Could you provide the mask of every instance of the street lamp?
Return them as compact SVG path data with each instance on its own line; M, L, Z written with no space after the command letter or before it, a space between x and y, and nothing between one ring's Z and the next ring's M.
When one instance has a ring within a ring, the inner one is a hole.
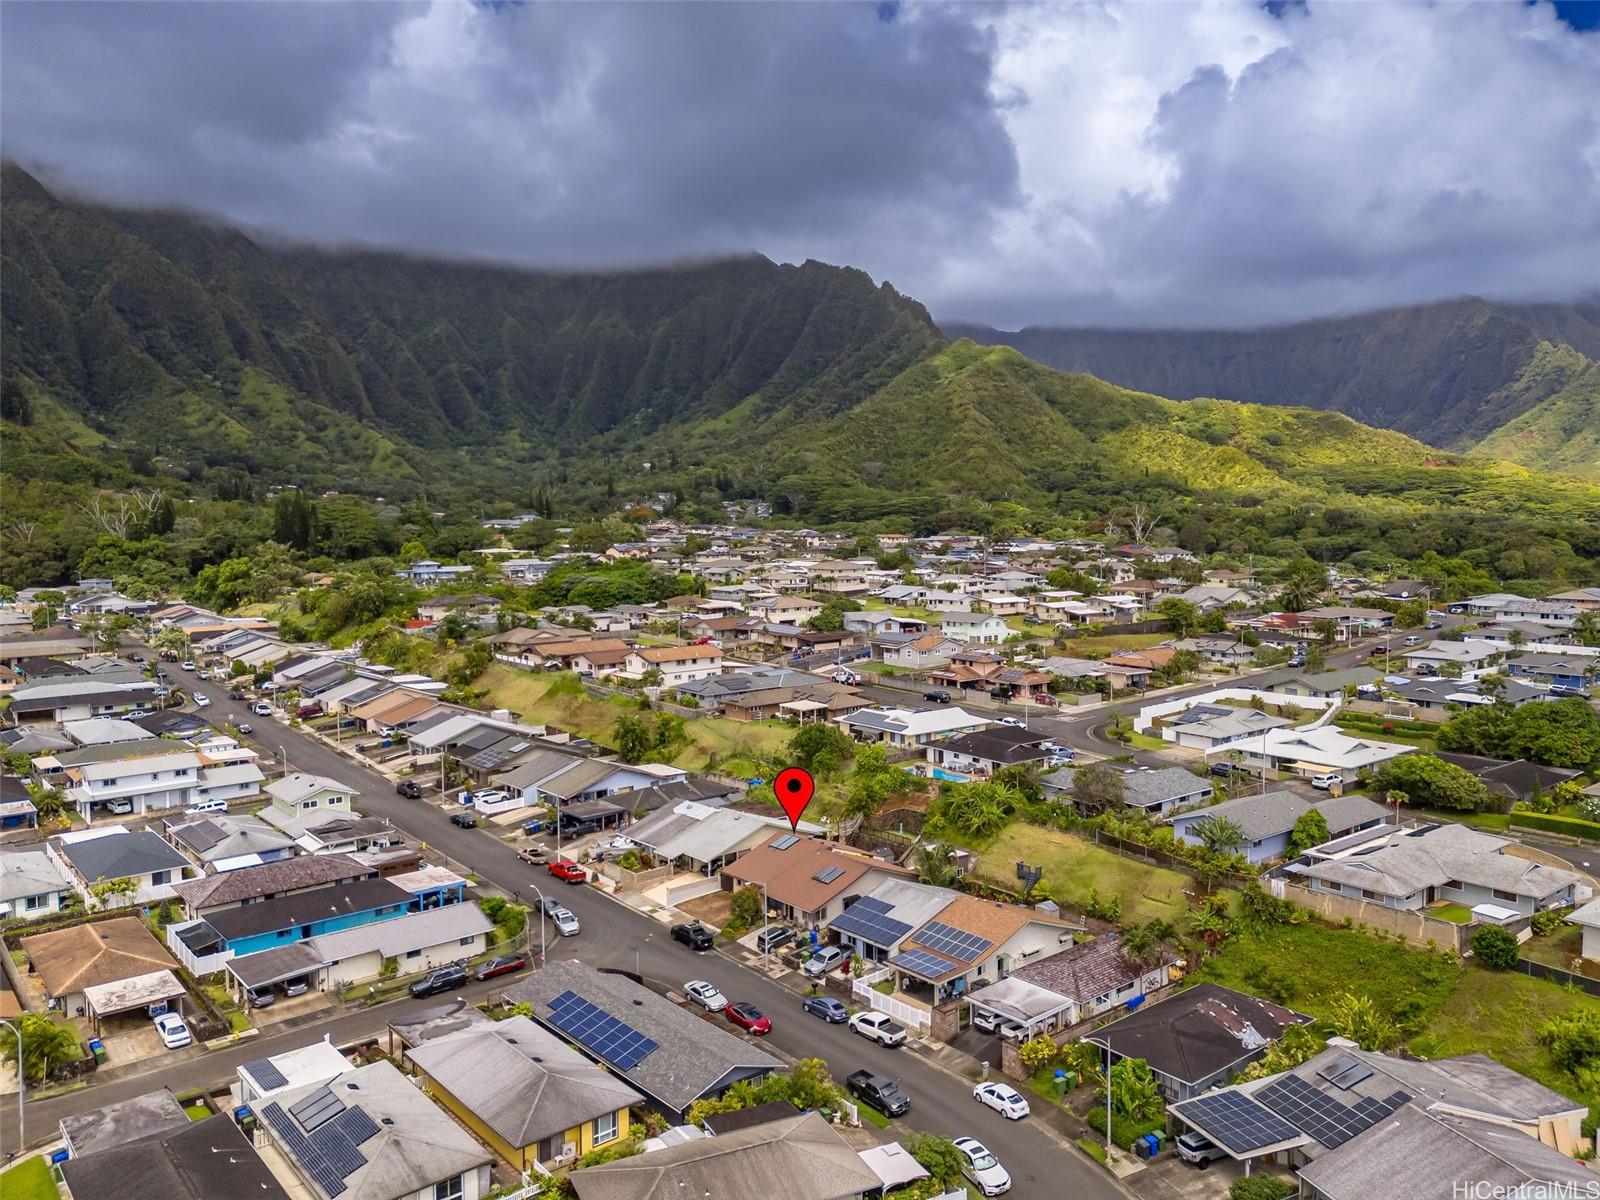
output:
M540 941L541 945L539 961L541 967L546 963L546 937L544 907L544 899L541 889L535 884L530 884L539 902L538 916L540 932Z
M15 1034L17 1045L18 1092L18 1133L19 1137L18 1148L19 1155L25 1150L26 1144L24 1130L24 1102L26 1085L23 1049L22 1023L19 1015L15 1023L7 1026Z

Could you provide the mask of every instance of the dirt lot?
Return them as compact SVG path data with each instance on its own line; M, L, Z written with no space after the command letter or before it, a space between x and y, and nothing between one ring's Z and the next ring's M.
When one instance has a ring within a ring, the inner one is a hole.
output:
M717 891L704 896L683 902L679 907L694 918L719 929L728 922L731 916L731 893L724 891Z

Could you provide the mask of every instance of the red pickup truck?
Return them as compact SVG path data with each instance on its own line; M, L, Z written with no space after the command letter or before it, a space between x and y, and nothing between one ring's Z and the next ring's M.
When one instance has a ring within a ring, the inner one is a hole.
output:
M584 868L571 861L558 859L550 862L547 867L550 874L569 883L584 883L587 879L587 874Z

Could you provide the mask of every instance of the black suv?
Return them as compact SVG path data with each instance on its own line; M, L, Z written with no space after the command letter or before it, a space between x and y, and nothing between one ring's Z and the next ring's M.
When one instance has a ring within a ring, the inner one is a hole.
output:
M941 703L948 703L952 700L949 692L942 690L927 691L923 695L924 699L932 702Z
M713 946L714 940L710 932L697 922L671 926L671 935L673 939L681 942L693 950L699 951L710 950Z
M399 796L412 799L419 799L423 796L420 783L414 779L403 779L396 784L396 792Z
M462 967L452 966L437 970L411 985L410 992L413 997L422 998L436 995L465 986L469 978L467 973Z

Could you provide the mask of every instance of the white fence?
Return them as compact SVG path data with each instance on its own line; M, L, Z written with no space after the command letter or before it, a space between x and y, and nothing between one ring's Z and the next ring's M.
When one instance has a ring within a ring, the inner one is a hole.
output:
M928 1033L932 1018L928 1010L877 991L872 985L894 976L893 968L881 968L875 971L868 972L853 981L852 994L855 999L876 1011L885 1013L904 1026L920 1034Z
M198 925L200 921L191 921L168 926L165 932L168 949L194 976L199 977L223 970L226 964L234 956L232 950L209 955L195 955L178 936L179 931Z
M696 878L682 884L674 885L669 884L664 890L663 895L664 902L672 906L716 892L722 888L720 877Z

